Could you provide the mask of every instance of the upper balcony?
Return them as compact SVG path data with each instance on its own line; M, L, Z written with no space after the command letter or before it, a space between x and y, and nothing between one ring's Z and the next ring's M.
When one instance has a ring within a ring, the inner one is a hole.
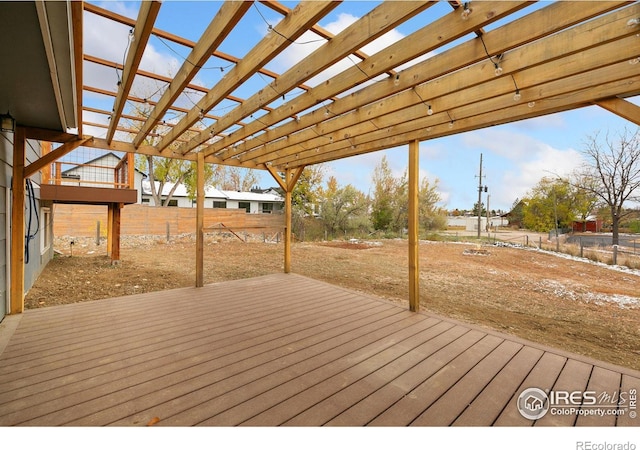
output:
M41 199L53 201L55 203L67 203L101 205L116 204L132 204L138 202L138 194L135 185L134 155L130 153L120 157L113 153L107 153L85 162L57 161L42 169Z

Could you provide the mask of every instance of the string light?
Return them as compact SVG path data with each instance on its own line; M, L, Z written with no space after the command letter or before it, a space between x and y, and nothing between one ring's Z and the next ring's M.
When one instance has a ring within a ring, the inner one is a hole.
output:
M469 5L469 2L465 2L463 8L461 15L462 20L467 20L472 11L472 10Z
M396 74L394 81L394 86L398 86L399 85L400 75L398 74Z
M204 111L201 109L199 113L199 118L202 119L204 118Z
M495 62L494 61L494 65L495 71L494 69L495 76L499 76L503 73L503 69L500 67L499 63Z
M639 61L640 63L640 59L639 57L635 57L637 58L634 58L628 61L630 63L628 64L634 65L638 64Z
M533 108L535 105L535 101L532 101L528 103L528 107L531 108Z
M135 40L134 30L132 27L129 32L129 37L128 35L129 42L134 42Z
M627 22L627 26L629 27L633 27L639 25L640 25L640 18L632 18Z
M521 95L519 89L517 89L513 97L513 100L516 101L516 102L521 100Z
M431 105L428 105L427 115L429 116L433 115L433 111Z
M516 89L515 93L513 97L513 100L516 101L516 102L521 100L521 96L520 91L517 84L514 76L512 75L511 75L514 85Z

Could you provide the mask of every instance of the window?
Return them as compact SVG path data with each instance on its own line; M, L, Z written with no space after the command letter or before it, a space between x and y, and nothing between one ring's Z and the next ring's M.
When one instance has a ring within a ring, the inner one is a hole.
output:
M261 209L262 213L271 214L273 211L274 206L273 203L262 203L261 205Z
M176 199L172 199L171 201L170 199L167 205L167 206L172 207L177 207L178 205L178 200Z
M238 204L238 208L241 209L245 209L247 213L250 213L251 211L251 206L250 202L239 202Z
M227 208L226 201L213 201L213 208Z
M52 235L51 210L47 207L43 207L41 210L41 254L44 254L51 247L52 241Z
M141 201L142 204L148 204L150 203L150 199L148 198L142 198Z

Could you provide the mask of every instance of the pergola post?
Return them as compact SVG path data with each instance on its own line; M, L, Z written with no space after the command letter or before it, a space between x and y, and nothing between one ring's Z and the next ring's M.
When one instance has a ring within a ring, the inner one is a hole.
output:
M291 250L292 228L292 192L293 186L290 186L291 173L291 169L287 168L285 171L285 180L286 184L285 195L285 219L284 242L284 273L290 273L291 269Z
M197 178L196 201L196 274L195 287L203 287L204 283L204 213L204 154L201 152L197 152Z
M286 168L284 172L284 181L274 169L269 166L265 166L275 180L285 193L285 219L284 242L284 273L290 273L291 269L291 254L292 232L292 192L304 169L304 166L299 167L293 172L291 168Z
M107 243L107 252L110 257L112 264L118 264L120 260L120 247L121 225L121 211L124 204L118 203L108 203L108 220Z
M13 153L12 205L11 210L11 264L10 314L18 314L23 312L24 308L24 271L25 231L24 215L25 209L25 150L26 140L25 129L21 127L17 127L14 134Z
M408 251L409 259L409 307L411 312L418 312L420 303L419 288L419 280L420 276L419 267L419 217L418 210L419 202L418 198L419 188L419 140L414 140L409 145L409 162L408 181L409 185L408 194L408 235L409 247Z

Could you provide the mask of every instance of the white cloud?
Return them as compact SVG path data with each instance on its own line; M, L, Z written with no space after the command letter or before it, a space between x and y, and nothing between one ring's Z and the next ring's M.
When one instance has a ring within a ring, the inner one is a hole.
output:
M493 155L501 157L502 161L494 170L501 174L499 181L491 186L491 201L503 205L511 205L516 198L521 198L544 177L564 176L570 173L582 163L582 155L575 149L559 149L538 140L525 134L505 129L483 129L461 135L462 142L467 146L475 149L486 150ZM554 119L554 123L559 124L558 119Z
M517 198L521 198L544 177L564 176L568 174L580 165L583 161L581 153L574 149L560 150L539 142L537 147L530 157L517 162L513 169L505 171L502 177L501 188L497 194L497 200L502 203L510 204Z
M465 133L461 135L462 141L466 146L478 149L486 149L493 153L511 160L520 160L538 151L540 143L534 139L526 135L502 129L485 129L474 131L470 133Z
M91 13L85 13L84 34L84 49L86 54L121 64L125 63L129 42L130 27ZM140 64L140 69L166 76L174 76L182 62L174 56L160 51L149 41ZM91 64L86 64L87 69L86 78L91 80L98 87L114 91L117 80L115 69L107 69ZM111 2L106 6L110 9L128 17L137 18L137 10L131 8L120 2ZM156 82L136 81L132 93L139 95L148 95L148 91L153 92L158 89Z

